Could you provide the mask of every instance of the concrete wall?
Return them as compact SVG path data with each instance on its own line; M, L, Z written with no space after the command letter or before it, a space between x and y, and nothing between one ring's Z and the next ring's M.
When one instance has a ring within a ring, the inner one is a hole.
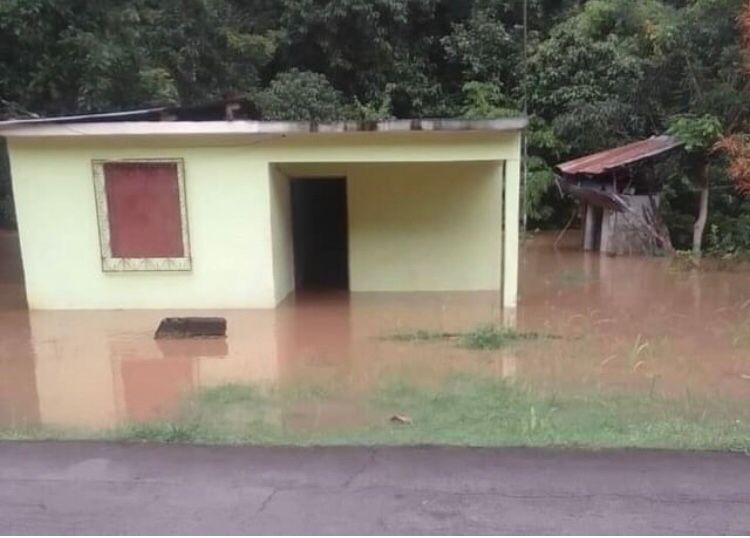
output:
M350 202L356 209L351 224L358 239L351 245L355 252L352 259L353 289L495 289L499 276L499 252L487 252L497 241L499 175L497 167L485 161L505 161L505 226L511 230L505 243L505 297L515 298L520 140L519 133L459 132L413 132L409 133L359 133L267 138L186 136L182 137L109 137L9 138L11 168L29 305L34 309L166 308L272 308L287 294L293 282L285 175L270 168L274 163L392 163L387 165L364 165L352 175L352 184L361 184L362 194L353 189ZM102 273L91 165L92 159L118 159L123 158L184 158L188 222L191 242L192 271ZM389 230L390 237L380 236L374 220L377 210L413 230ZM399 180L393 175L395 163L434 163L423 166L410 165L415 181L403 187L404 193L393 189L410 178L404 173ZM485 179L468 179L469 165ZM468 210L473 203L484 215L480 217ZM389 265L402 263L401 275ZM456 219L457 229L449 229L450 219ZM437 171L442 167L451 171L444 176ZM429 275L440 268L441 278Z
M498 163L481 163L379 164L350 166L348 175L350 286L353 291L438 291L499 290L501 282L502 210L502 177Z
M11 144L12 175L29 306L33 309L181 308L245 307L275 304L271 255L268 164L255 159L243 148L126 148L81 146L16 146ZM193 263L190 272L102 272L91 164L91 159L145 158L185 158L187 212Z
M270 182L271 218L274 288L275 303L280 303L294 288L294 258L291 219L290 179L273 164L269 166Z

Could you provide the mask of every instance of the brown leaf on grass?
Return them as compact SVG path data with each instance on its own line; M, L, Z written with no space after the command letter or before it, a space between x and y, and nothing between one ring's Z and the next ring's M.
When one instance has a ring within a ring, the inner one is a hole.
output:
M395 414L397 415L393 415L390 419L390 422L395 424L408 425L412 424L412 420L410 416Z

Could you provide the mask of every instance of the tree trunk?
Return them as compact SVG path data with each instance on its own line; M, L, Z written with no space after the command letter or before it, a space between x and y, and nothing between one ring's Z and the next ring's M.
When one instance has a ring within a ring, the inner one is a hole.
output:
M700 200L699 213L694 225L693 236L693 245L692 250L695 257L701 256L704 231L708 214L709 188L707 170L707 164L705 161L697 164L696 175L696 182L700 189Z

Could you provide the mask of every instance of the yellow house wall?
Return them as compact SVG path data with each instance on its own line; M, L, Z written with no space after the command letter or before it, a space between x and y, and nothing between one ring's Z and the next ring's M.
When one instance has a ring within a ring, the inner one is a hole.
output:
M508 159L504 164L504 208L505 212L504 219L503 245L504 251L503 278L502 288L503 298L502 305L508 309L515 309L517 305L518 275L519 265L519 233L521 164L519 159ZM514 319L514 315L507 318ZM509 323L513 325L515 321Z
M264 306L275 304L271 255L268 166L241 148L101 148L85 146L11 146L12 174L29 307L36 309L179 308L202 308ZM190 272L102 272L91 166L91 159L152 158L184 158L187 212L193 263Z
M274 164L269 166L270 180L271 220L274 287L274 297L277 304L282 301L294 288L294 271L293 244L291 224L291 210L290 179Z
M417 163L356 165L349 168L348 187L350 286L353 291L437 291L500 290L502 211L502 180L497 162L483 163Z
M53 139L9 138L11 168L29 305L34 309L167 308L271 308L287 294L293 280L286 185L277 163L390 163L382 166L364 166L352 172L350 200L353 233L351 269L353 289L495 289L498 276L499 252L490 259L484 252L482 267L465 257L496 241L496 224L502 214L497 197L498 177L495 165L467 162L515 160L517 165L520 152L519 133L428 132L420 133L367 133L266 138L230 137L64 137ZM193 262L191 272L102 273L91 166L92 159L184 158L188 222ZM445 226L457 215L462 217L460 230L421 228L421 232L391 229L391 238L379 236L374 221L376 196L393 218L405 224L428 215L439 226L439 215L451 197L456 215L443 214ZM385 259L394 260L395 253L431 244L432 260L453 265L440 279L429 275L437 266L426 263L410 252L402 262L402 274L389 267L369 265ZM410 200L393 190L397 182L395 163L436 163L425 167L406 165L416 175L407 187ZM477 204L476 211L497 203L496 211L486 211L486 221L472 217L463 196ZM459 257L434 249L446 238L455 244L446 247L463 251L463 267L459 269ZM476 166L486 180L467 181L468 166ZM453 168L454 183L437 173L439 167ZM506 267L517 265L517 252L506 251ZM518 218L517 207L514 215L506 213L506 222ZM506 179L518 183L517 174Z

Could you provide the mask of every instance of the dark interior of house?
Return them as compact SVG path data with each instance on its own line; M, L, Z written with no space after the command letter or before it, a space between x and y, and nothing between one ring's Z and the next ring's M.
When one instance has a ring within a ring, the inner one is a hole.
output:
M336 289L348 289L348 252L346 178L322 178L320 179L292 179L291 184L292 223L294 250L295 285L298 290Z

